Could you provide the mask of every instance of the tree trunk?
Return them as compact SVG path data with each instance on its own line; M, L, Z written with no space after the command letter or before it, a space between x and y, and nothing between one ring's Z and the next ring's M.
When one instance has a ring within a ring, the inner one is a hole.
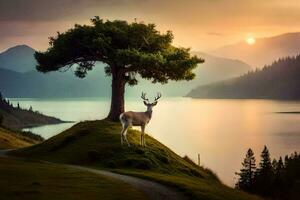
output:
M108 119L112 121L119 121L119 118L120 114L124 112L124 103L125 83L123 70L116 67L112 67L112 86L111 105L109 114L107 118Z

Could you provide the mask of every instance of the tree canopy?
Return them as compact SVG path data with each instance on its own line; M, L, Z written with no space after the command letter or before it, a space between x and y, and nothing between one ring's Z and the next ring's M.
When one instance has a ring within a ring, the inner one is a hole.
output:
M147 24L134 22L130 24L126 21L117 20L113 21L105 21L98 17L91 19L92 25L76 25L64 33L58 33L56 37L50 37L50 46L46 52L36 52L35 57L38 62L37 69L42 72L56 71L63 68L67 69L76 64L76 69L75 74L80 77L85 77L88 71L92 69L97 61L107 64L105 71L107 75L111 75L112 66L121 68L128 73L132 72L137 73L143 78L150 79L154 82L166 83L170 80L192 80L195 75L192 71L198 64L205 61L194 56L191 57L188 48L179 48L172 46L173 36L171 31L161 34L156 28L155 24ZM126 82L131 85L137 84L136 76L128 76Z

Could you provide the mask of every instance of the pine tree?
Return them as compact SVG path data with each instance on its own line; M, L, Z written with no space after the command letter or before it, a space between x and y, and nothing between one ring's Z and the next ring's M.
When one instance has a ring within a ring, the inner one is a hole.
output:
M258 168L255 174L255 184L257 193L264 196L270 196L271 191L273 183L274 173L273 174L274 171L272 165L269 151L267 147L265 145L264 148L261 154L261 160Z
M286 190L286 186L284 178L285 174L285 169L282 158L281 156L277 162L276 160L276 164L273 165L274 174L274 178L272 190L273 192L272 196L278 198L283 199L281 198L285 196L284 194Z
M239 176L238 182L236 184L236 188L246 191L251 192L253 189L253 183L255 171L256 167L254 154L251 148L249 148L246 154L246 156L242 164L243 168L241 169L239 173L235 173Z

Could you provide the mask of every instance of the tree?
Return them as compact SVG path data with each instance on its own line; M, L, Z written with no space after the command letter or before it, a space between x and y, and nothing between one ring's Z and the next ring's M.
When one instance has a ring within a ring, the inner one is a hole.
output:
M246 191L251 192L253 188L253 181L255 173L256 167L254 154L251 148L249 148L246 154L246 156L242 164L243 168L241 169L239 173L235 173L240 176L239 177L237 184L236 182L236 187L239 189Z
M131 86L138 84L138 77L150 80L154 83L159 82L163 84L168 82L168 80L192 80L196 75L191 71L200 63L205 61L195 56L190 55L190 50L186 48L177 48L172 45L173 35L169 30L164 35L155 29L155 24L148 24L135 22L131 23L119 20L109 21L105 21L96 16L91 21L92 25L77 25L63 33L58 33L56 37L51 37L49 42L50 46L45 52L35 52L35 57L38 63L37 68L38 71L45 72L71 69L75 64L75 75L81 78L85 77L88 71L92 70L96 62L101 62L106 65L105 70L106 74L112 77L112 89L111 106L108 118L113 121L118 120L119 116L124 110L124 96L126 83Z
M284 199L284 197L286 197L285 193L287 193L288 189L287 185L285 182L285 167L283 163L282 157L280 157L278 161L274 160L273 164L273 168L274 172L273 171L274 176L271 196L275 197L278 199Z
M262 195L265 196L269 196L272 189L272 185L274 176L274 171L272 165L269 151L267 147L265 145L264 148L261 154L261 160L259 166L255 175L256 189L257 193Z

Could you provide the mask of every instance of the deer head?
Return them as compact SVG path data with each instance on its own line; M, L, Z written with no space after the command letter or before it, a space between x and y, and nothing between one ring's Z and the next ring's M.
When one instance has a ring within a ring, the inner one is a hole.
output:
M158 93L156 97L155 96L155 100L151 103L150 103L148 98L146 98L146 93L143 93L142 91L142 95L141 97L143 100L145 106L147 106L147 111L152 111L152 107L156 106L158 102L158 101L161 97L161 93Z

